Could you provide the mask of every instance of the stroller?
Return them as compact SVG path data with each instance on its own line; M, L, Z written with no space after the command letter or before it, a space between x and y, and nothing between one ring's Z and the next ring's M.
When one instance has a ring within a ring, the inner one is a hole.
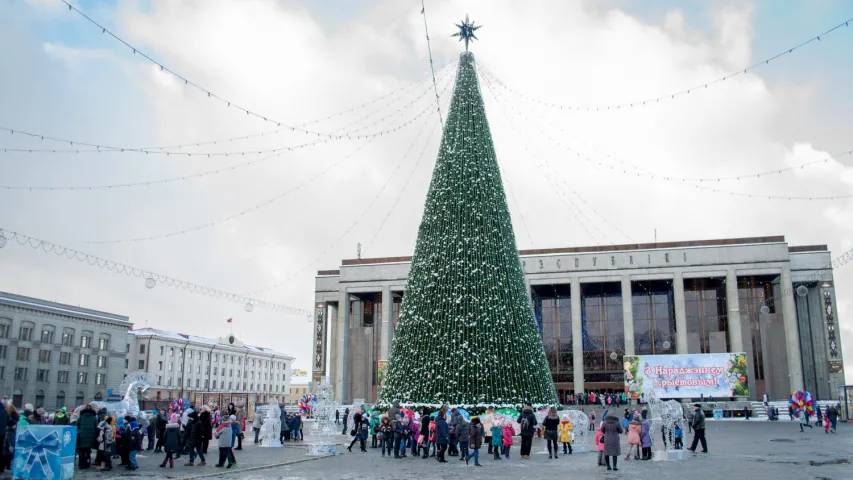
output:
M775 407L769 407L767 408L767 412L768 420L771 421L777 421L779 420L778 411Z

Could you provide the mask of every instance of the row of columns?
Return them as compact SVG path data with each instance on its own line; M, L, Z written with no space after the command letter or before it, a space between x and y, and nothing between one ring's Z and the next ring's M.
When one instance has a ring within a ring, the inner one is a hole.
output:
M350 346L350 293L342 286L337 309L330 316L330 326L331 336L329 345L333 347L330 357L330 369L336 398L340 401L349 400L344 393L349 391L349 365L345 359L349 358ZM786 266L782 269L780 281L783 288L782 315L786 338L788 367L791 389L803 389L802 366L791 279L790 269ZM741 321L736 269L728 268L726 275L726 294L730 348L732 352L745 351L743 338L744 328ZM676 350L679 354L688 353L687 327L683 275L680 270L673 273L673 293L675 306L676 338ZM380 343L380 362L388 361L393 338L393 323L392 318L393 298L390 286L383 286L382 291L382 325ZM579 275L571 275L570 282L573 339L583 339L581 307L581 284ZM622 301L625 345L625 355L635 355L634 342L633 310L631 301ZM573 341L572 345L574 382L575 392L584 392L583 341ZM622 297L628 299L632 297L631 277L624 274L621 279Z

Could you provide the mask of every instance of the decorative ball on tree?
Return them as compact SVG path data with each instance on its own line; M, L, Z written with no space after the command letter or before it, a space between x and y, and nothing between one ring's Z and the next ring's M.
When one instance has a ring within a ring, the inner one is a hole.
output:
M464 51L460 58L453 95L418 234L415 251L387 368L385 383L379 393L379 404L389 404L396 400L402 405L519 406L529 402L536 406L557 404L557 399L526 285L480 88L473 54Z

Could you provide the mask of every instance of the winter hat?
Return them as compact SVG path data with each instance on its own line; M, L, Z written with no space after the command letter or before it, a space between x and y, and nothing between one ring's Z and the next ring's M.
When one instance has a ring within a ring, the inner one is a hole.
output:
M33 411L34 409L33 405L29 403L28 403L24 405L24 410Z
M565 422L569 421L569 418L567 414L563 414L561 418L562 421Z
M177 413L172 413L170 416L169 423L178 423L178 421L179 417L178 417Z
M66 407L63 407L60 409L63 414L67 413L67 411Z
M234 415L230 415L229 418L230 421L236 421L236 416Z

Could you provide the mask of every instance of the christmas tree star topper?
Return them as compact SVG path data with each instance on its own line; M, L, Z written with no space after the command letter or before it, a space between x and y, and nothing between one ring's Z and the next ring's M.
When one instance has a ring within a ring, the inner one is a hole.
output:
M475 26L473 21L469 21L469 16L466 14L465 20L460 24L456 24L456 27L458 27L459 31L450 36L458 36L460 41L464 40L465 42L466 51L468 51L469 42L473 40L478 40L474 32L478 29L482 27L482 25L478 26Z

